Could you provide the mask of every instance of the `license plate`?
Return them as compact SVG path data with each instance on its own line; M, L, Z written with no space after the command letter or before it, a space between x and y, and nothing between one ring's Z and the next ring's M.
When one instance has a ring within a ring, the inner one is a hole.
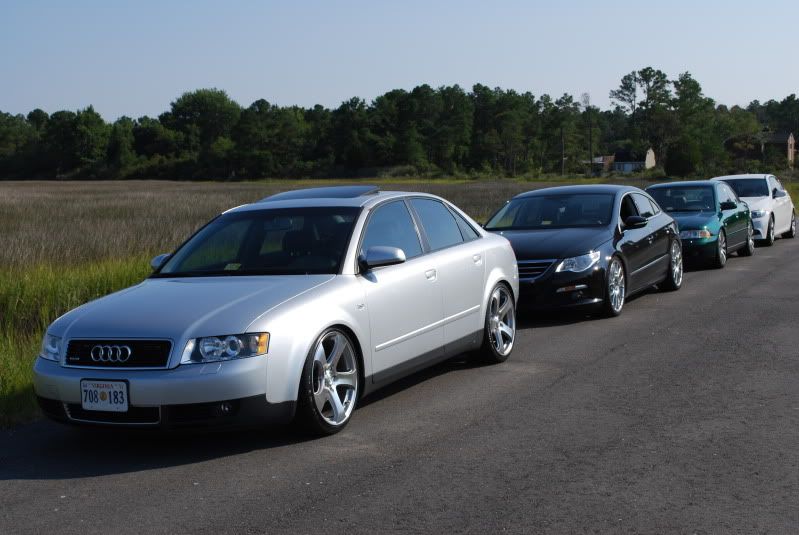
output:
M81 392L81 403L84 410L99 411L128 412L128 391L126 382L116 381L90 380L83 380L80 382Z

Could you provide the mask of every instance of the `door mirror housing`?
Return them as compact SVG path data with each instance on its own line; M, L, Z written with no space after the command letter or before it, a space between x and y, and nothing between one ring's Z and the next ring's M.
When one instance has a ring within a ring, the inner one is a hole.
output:
M779 188L774 188L772 191L772 197L776 199L776 198L780 198L785 196L787 194L783 191L778 189Z
M633 215L635 216L630 216L625 219L623 225L625 229L632 229L641 228L645 227L648 221L647 218L637 215Z
M400 248L385 246L373 246L368 248L366 252L359 257L359 263L363 270L366 271L376 268L404 263L406 260L405 252Z
M735 202L731 201L724 201L720 203L720 208L722 211L727 210L732 210L737 209L737 205Z
M165 254L161 254L155 257L150 261L150 265L153 270L158 270L172 255L166 252Z

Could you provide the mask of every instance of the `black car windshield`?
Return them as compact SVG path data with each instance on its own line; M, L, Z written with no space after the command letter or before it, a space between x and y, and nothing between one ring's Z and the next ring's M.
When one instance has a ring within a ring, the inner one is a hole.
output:
M766 179L760 178L756 178L754 179L738 179L725 181L735 192L740 197L766 197L770 195Z
M675 185L675 186L651 188L647 191L666 212L715 211L715 200L712 186L683 186Z
M567 194L537 195L512 199L489 220L484 228L492 230L537 229L599 226L608 226L611 220L614 195L606 193L589 194Z
M203 228L182 246L152 277L267 275L338 274L360 208L346 207L324 207L318 208L272 209L236 212L220 216Z

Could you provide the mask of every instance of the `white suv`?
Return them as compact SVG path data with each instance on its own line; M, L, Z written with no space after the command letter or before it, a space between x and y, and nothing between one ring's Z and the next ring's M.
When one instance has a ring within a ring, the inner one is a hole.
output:
M769 246L773 244L777 235L788 238L793 238L796 233L795 210L793 203L789 195L780 182L774 175L762 174L742 174L717 177L711 180L723 181L730 185L740 199L746 202L750 207L754 229L754 237Z

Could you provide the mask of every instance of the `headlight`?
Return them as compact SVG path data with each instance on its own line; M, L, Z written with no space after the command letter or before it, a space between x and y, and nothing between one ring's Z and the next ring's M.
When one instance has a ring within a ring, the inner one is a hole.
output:
M565 272L563 271L580 272L584 271L595 265L601 256L599 251L592 251L586 254L576 257L564 259L556 268L556 272Z
M760 218L765 217L767 216L769 212L765 210L754 210L752 211L751 212L751 217L754 218Z
M269 333L250 333L246 334L214 336L188 340L181 359L181 364L213 362L264 355L268 352Z
M60 361L61 349L61 338L46 334L43 339L39 356L42 358L53 361Z
M684 230L680 232L680 239L696 239L709 238L713 236L711 232L705 229L699 230Z

